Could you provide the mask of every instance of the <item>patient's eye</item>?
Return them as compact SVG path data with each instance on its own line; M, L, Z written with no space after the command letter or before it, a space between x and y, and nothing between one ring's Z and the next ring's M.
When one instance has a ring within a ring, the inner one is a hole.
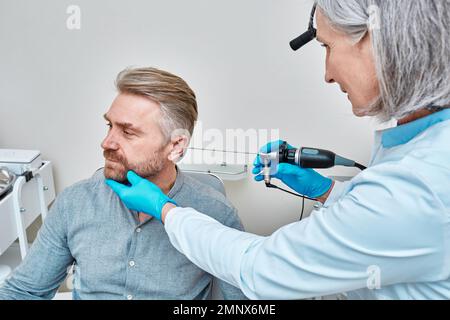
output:
M130 137L137 135L135 133L131 131L126 128L123 128L122 132L127 138ZM109 129L107 130L111 130L113 126L111 122L107 122L106 125Z
M329 48L330 47L326 44L321 44L321 46L325 48Z

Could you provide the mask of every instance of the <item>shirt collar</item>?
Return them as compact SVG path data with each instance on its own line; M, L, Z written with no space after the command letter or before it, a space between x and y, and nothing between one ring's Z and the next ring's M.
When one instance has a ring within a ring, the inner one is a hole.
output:
M171 198L172 198L179 192L183 185L184 181L184 175L180 169L176 165L177 176L174 184L170 190L167 196Z
M382 137L382 143L383 147L388 148L398 146L404 144L408 142L418 135L437 123L445 121L450 119L450 109L444 109L444 110L437 112L409 123L385 130L381 131Z

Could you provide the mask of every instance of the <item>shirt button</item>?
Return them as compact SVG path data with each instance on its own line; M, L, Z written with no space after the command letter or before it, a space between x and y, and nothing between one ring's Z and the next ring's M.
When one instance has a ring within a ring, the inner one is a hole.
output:
M133 296L132 295L128 295L127 298L127 300L132 300L133 298Z
M142 232L141 231L141 228L137 228L136 231L138 233Z
M129 266L134 267L135 265L135 263L132 259L129 263Z

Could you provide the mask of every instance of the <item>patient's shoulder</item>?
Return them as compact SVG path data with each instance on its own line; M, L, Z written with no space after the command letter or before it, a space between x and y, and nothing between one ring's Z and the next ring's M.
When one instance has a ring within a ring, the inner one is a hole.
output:
M183 176L183 184L181 188L174 198L181 207L191 207L223 223L230 224L241 224L237 215L237 211L231 202L227 198L225 195L211 186L184 173Z
M185 173L183 173L183 185L182 189L185 193L188 190L193 193L194 196L203 199L208 199L217 201L225 205L231 205L224 194L213 187L199 180L194 177L192 177Z
M70 186L66 188L59 194L58 198L67 198L72 199L85 198L89 195L98 194L99 192L106 191L106 184L104 183L105 179L103 172L103 169L98 169L91 177L77 182Z

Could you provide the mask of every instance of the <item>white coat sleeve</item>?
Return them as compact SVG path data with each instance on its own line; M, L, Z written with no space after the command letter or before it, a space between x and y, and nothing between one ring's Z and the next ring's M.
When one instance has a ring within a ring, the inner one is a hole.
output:
M190 208L174 208L167 215L165 227L173 245L202 269L240 288L249 299L300 299L349 291L368 287L372 272L376 269L381 286L406 282L439 281L450 277L450 253L448 249L450 235L446 226L450 223L447 215L441 213L447 210L421 178L400 165L384 164L366 170L354 179L352 188L333 203L316 211L307 219L287 225L267 238L227 228L213 219Z

